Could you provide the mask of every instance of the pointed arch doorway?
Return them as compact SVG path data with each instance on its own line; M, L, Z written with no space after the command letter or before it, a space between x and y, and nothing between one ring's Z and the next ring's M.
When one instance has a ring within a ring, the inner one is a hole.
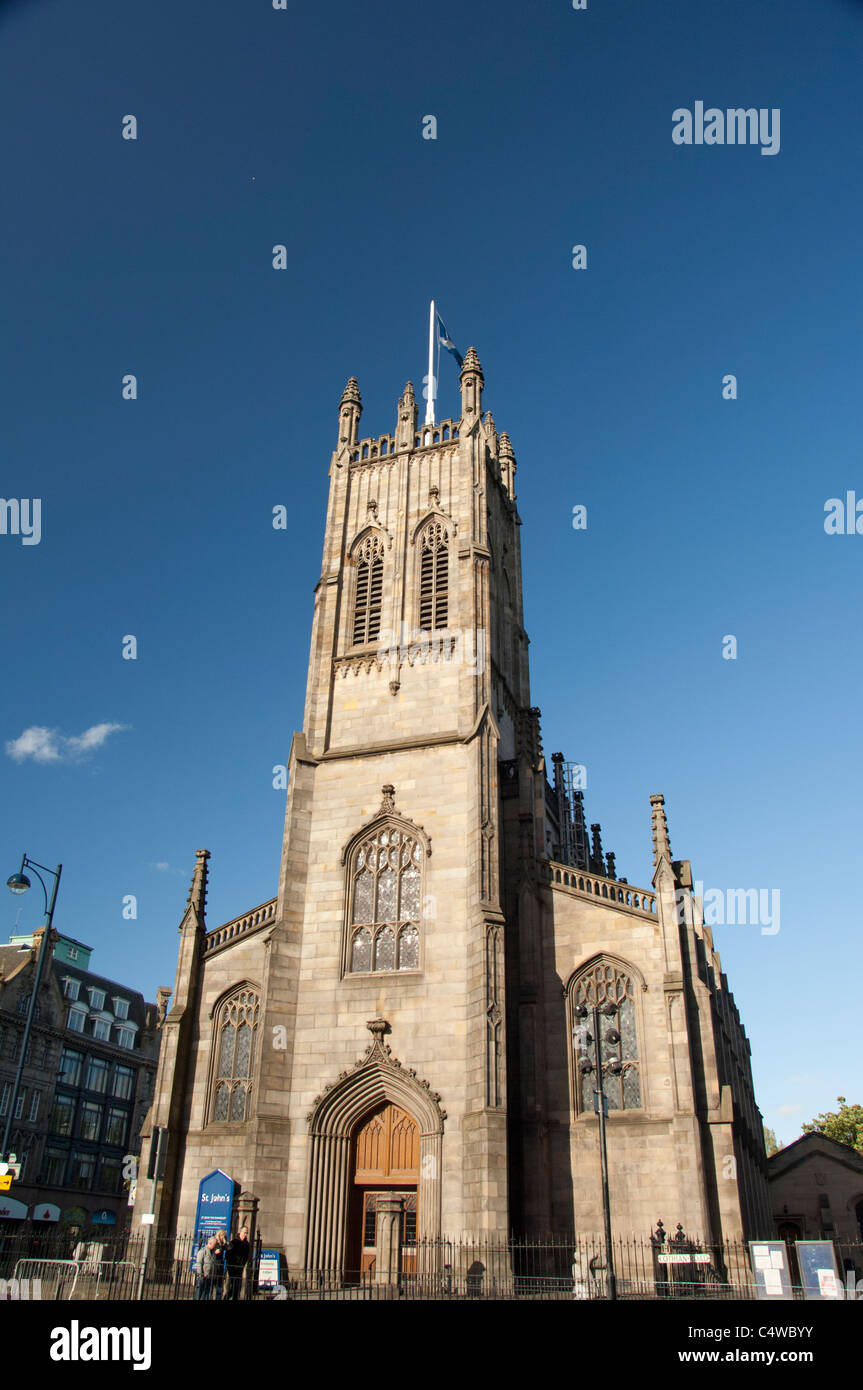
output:
M352 1280L374 1272L375 1264L377 1205L379 1197L397 1195L404 1199L402 1222L402 1269L407 1274L416 1270L420 1158L420 1126L406 1110L390 1101L384 1101L359 1120L352 1135L345 1269L346 1278Z
M304 1271L348 1274L349 1220L359 1202L362 1189L403 1192L416 1198L417 1249L425 1251L424 1260L437 1260L436 1247L441 1235L441 1185L445 1112L438 1094L410 1068L404 1067L382 1040L390 1028L386 1020L376 1019L366 1024L374 1039L352 1070L340 1073L338 1080L317 1096L307 1117L309 1128L309 1154ZM405 1132L396 1125L396 1147L392 1148L393 1126L390 1120L391 1143L388 1182L354 1181L364 1175L377 1177L381 1168L357 1167L358 1147L354 1142L365 1124L390 1105L402 1112L418 1129L418 1163L407 1169L399 1145ZM363 1236L360 1232L360 1255Z

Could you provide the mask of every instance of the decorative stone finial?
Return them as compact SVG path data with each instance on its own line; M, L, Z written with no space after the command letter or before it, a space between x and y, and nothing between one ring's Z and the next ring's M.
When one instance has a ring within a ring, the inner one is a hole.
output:
M484 380L481 364L475 349L472 345L468 350L466 354L459 374L460 378L471 372L478 374L482 383Z
M664 855L671 863L671 849L668 834L666 816L664 808L665 803L663 794L651 794L650 799L652 810L652 835L654 855L654 867L658 866L660 860Z
M437 507L439 503L439 489L436 484L432 484L429 489L428 503L430 507Z
M513 449L508 433L504 432L500 436L498 446L498 455L501 474L501 481L511 499L515 500L514 480L517 466Z
M378 1018L367 1022L366 1027L372 1035L375 1041L381 1042L384 1036L391 1033L391 1027L388 1021L382 1018Z
M413 450L415 444L415 435L418 419L418 408L415 397L412 383L408 381L398 403L395 446L397 451Z
M348 381L341 398L340 407L351 404L357 405L361 407L362 403L357 378L351 377Z
M196 915L199 929L204 931L208 873L207 862L211 856L209 851L205 849L196 851L196 863L188 896L187 903L192 909Z
M172 993L172 989L168 987L157 987L157 1026L161 1026L166 1015L168 1002Z
M605 866L601 840L601 827L600 823L593 823L590 827L592 840L591 849L591 856L590 871L598 874L603 875L605 870Z
M379 814L392 814L395 810L395 787L391 784L385 784L382 788L382 801Z

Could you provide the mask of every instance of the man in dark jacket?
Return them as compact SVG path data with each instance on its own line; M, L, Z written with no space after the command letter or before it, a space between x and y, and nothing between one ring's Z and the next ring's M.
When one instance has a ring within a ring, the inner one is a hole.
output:
M227 1299L238 1299L244 1270L250 1258L250 1246L248 1238L248 1228L243 1226L227 1245L225 1259L228 1281Z

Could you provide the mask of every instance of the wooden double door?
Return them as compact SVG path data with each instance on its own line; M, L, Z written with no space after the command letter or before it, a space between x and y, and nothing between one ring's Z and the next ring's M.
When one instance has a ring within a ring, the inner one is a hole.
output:
M416 1269L416 1255L420 1135L417 1123L408 1113L387 1101L361 1120L352 1139L351 1172L345 1269L346 1278L355 1280L375 1270L377 1207L379 1197L397 1195L404 1199L402 1222L402 1269L407 1274Z

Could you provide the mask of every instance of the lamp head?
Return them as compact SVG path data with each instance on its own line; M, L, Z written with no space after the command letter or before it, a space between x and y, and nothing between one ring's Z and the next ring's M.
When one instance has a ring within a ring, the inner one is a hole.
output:
M7 881L7 887L14 893L20 895L27 891L31 886L31 882L27 876L20 872L12 875Z

